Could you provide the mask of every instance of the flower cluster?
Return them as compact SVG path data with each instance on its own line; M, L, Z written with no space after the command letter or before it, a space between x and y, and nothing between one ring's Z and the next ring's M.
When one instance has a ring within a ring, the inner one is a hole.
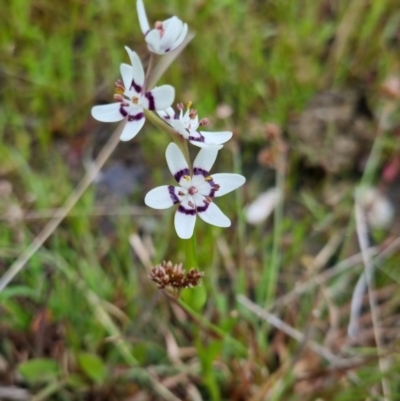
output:
M182 264L174 264L170 261L163 261L163 263L158 265L151 270L150 275L151 280L157 284L158 288L163 289L169 287L176 289L192 288L199 285L202 277L204 276L204 273L197 270L193 268L187 272L183 269Z
M120 137L121 141L128 141L135 137L144 125L146 117L156 112L152 119L157 118L160 125L169 133L173 132L173 142L168 145L166 152L166 158L169 169L179 186L164 185L151 190L145 197L145 204L156 209L163 209L178 205L175 215L175 228L179 238L186 239L192 237L197 215L207 223L221 227L230 227L230 219L214 204L213 199L231 192L244 184L246 178L237 174L209 174L219 151L232 136L232 131L210 132L202 129L208 122L207 118L199 119L197 112L190 103L185 106L181 103L177 105L177 112L171 107L175 97L175 89L168 84L149 89L148 84L152 66L151 62L146 74L137 53L125 46L131 65L123 63L120 66L121 79L115 83L114 103L92 107L92 117L103 122L115 122L124 120L125 124ZM144 35L148 50L154 54L162 56L182 45L188 33L188 26L175 16L163 21L157 21L151 30L142 0L137 0L137 9L140 27ZM198 146L200 150L192 165L188 157L188 143ZM163 272L154 272L156 278ZM165 283L164 275L159 284Z

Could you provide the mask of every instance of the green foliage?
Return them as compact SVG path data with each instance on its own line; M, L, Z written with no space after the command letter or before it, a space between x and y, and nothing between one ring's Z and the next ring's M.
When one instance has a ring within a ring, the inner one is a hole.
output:
M347 184L337 204L325 202L325 186L336 185L339 177L330 177L314 186L303 186L298 150L283 133L291 152L284 190L286 201L282 216L276 215L258 227L247 226L243 214L244 205L275 182L275 171L262 168L256 162L257 152L265 145L264 122L275 122L285 128L317 92L327 89L360 88L367 96L373 116L380 113L379 85L389 74L398 73L398 29L400 18L397 0L370 1L215 0L167 1L145 0L149 18L154 22L168 14L178 14L197 34L160 82L175 85L178 103L192 100L201 117L209 116L214 125L209 129L232 129L236 139L221 151L215 170L241 173L247 176L246 189L216 202L232 220L232 228L221 230L197 221L196 230L198 268L206 273L201 286L183 291L181 304L163 295L148 278L148 272L128 241L132 234L138 234L153 264L165 259L193 267L172 227L173 214L107 215L130 205L142 206L145 191L165 182L165 135L148 125L131 144L122 144L132 164L146 163L146 172L135 193L122 200L99 192L97 185L85 193L70 215L0 296L0 384L17 384L21 375L32 393L41 393L40 399L68 400L126 398L156 393L153 381L175 383L171 390L184 398L189 383L198 388L204 400L243 399L290 399L358 400L372 397L368 388L379 388L382 376L373 346L350 350L370 358L363 366L356 365L349 376L343 370L327 369L328 361L309 358L306 345L290 340L235 301L238 294L245 295L264 307L279 298L359 249L351 225L354 186L359 178L343 177ZM61 4L47 0L15 0L2 2L0 20L0 181L12 183L12 194L0 196L0 277L42 229L54 209L62 205L113 128L101 126L90 118L90 109L95 103L111 101L119 64L128 60L123 45L133 47L145 60L146 50L136 17L134 0L93 1L67 0ZM343 345L348 314L340 315L347 308L362 266L357 266L271 310L311 340L325 345L336 332L337 350ZM399 256L395 254L385 261L376 276L378 288L388 295L379 299L388 319L398 313ZM322 267L314 268L308 261L318 255L332 236L339 234L342 240ZM380 151L388 160L400 150L396 135L382 139ZM400 362L390 347L392 395L397 397ZM388 233L384 230L371 233L376 245L386 244ZM230 105L234 115L219 119L216 110L219 105ZM379 157L369 179L372 183L383 161ZM105 206L104 217L94 213L99 204ZM308 391L298 391L298 382L309 384ZM296 376L302 366L310 378ZM123 151L113 157L123 160ZM392 121L399 122L398 110Z
M19 373L23 376L25 380L33 384L41 383L45 382L49 382L55 379L59 376L60 372L59 366L57 362L53 360L44 358L39 358L26 361L19 365Z
M97 383L103 383L106 377L107 372L106 367L103 362L101 358L94 354L88 353L80 353L77 357L78 362L79 366L86 375L92 380Z

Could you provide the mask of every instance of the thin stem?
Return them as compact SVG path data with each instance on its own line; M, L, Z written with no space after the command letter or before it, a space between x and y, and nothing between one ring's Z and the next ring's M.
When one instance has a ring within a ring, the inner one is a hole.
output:
M362 209L356 196L355 210L356 230L360 248L362 254L364 267L364 275L365 275L368 288L368 297L371 313L371 317L378 357L379 368L382 375L381 383L382 381L383 399L385 401L389 401L391 399L391 392L389 380L384 376L390 369L390 365L387 359L382 356L383 345L382 333L379 316L379 307L375 289L374 270L374 265L370 255L367 251L369 246L368 241L368 232L365 214Z
M147 119L157 127L169 134L173 142L178 145L184 156L189 166L191 165L188 147L186 139L181 136L170 126L166 123L154 113L145 109L144 108L144 113Z
M196 246L195 235L193 234L191 238L187 240L183 240L184 242L186 259L186 263L185 266L186 270L190 270L192 268L197 268L198 266L196 255Z
M30 244L25 250L10 267L0 279L0 292L6 288L7 286L13 279L24 267L29 260L51 235L68 214L78 201L89 186L94 180L101 169L119 143L119 138L125 125L125 120L117 128L96 159L80 182L64 203L63 207L55 212L54 217L50 220L39 234Z
M247 355L248 351L246 347L240 342L227 333L219 327L215 325L206 319L199 313L197 312L181 299L174 299L171 297L169 298L176 302L191 316L205 327L219 336L223 338L230 343L235 347L237 351L242 352L243 356Z
M149 62L146 73L143 89L145 93L149 90L149 78L152 72L154 65L155 57L154 53L152 53L150 52Z
M269 306L275 296L276 290L276 285L281 261L280 248L280 244L282 235L283 221L283 207L284 199L283 197L284 191L286 164L286 155L284 152L280 152L276 170L276 186L279 192L279 199L274 210L273 245L272 243L271 260L270 264L267 268L269 273L268 274L267 285L265 299L265 307Z

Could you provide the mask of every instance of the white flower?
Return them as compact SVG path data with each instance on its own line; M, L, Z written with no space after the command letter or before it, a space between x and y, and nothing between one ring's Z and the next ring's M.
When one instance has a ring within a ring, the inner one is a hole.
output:
M221 227L229 227L231 223L228 217L213 203L212 198L224 195L236 189L245 183L245 178L237 174L214 174L210 177L209 172L218 154L218 149L214 148L204 148L200 150L193 164L193 175L190 177L190 171L187 163L182 153L176 144L170 143L166 151L166 157L169 169L177 182L179 186L166 185L155 188L148 193L145 198L145 202L147 206L157 209L165 209L179 203L174 222L176 231L179 237L183 239L189 239L193 234L197 214L206 222L213 225Z
M228 141L232 136L232 132L227 131L219 132L214 132L198 131L198 128L207 124L209 120L205 119L199 120L198 115L196 110L190 108L191 104L190 102L185 113L184 113L182 104L178 105L180 112L176 114L172 107L167 108L165 111L158 112L159 116L173 128L183 137L191 142L192 144L202 148L209 147L215 147L220 150L223 146L222 144Z
M172 104L175 95L175 91L173 87L169 85L165 85L157 87L150 91L144 93L145 74L140 60L137 54L127 47L125 47L129 55L132 65L121 64L120 68L122 79L116 82L116 93L113 98L118 102L105 105L97 106L93 107L91 112L93 117L98 120L104 122L114 122L123 120L125 118L127 122L121 135L120 139L125 142L135 137L145 123L144 109L160 111L166 109Z
M150 29L143 2L142 0L137 0L137 9L140 26L150 51L157 54L162 55L171 51L180 45L184 40L188 31L188 26L175 16L172 17L162 22L158 21L155 24L154 29Z

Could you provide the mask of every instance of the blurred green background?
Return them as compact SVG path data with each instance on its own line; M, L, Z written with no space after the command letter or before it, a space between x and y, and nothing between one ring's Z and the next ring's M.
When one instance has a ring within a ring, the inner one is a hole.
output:
M395 243L400 231L397 213L400 161L399 120L400 8L397 0L285 0L257 1L221 0L159 1L145 0L149 20L155 22L177 14L196 35L159 82L175 86L177 103L192 101L200 116L210 118L210 130L232 130L235 138L221 151L214 171L237 172L247 176L246 186L235 194L218 200L218 205L233 220L232 229L222 230L197 221L196 232L199 269L205 272L203 284L207 294L206 305L191 299L191 310L160 291L148 278L149 268L165 259L185 263L184 246L173 231L173 210L160 214L143 206L144 193L170 179L163 156L169 138L149 123L131 143L121 143L94 184L84 195L68 217L5 290L0 293L0 399L65 400L335 400L383 399L383 393L399 398L399 327L398 254L382 255L375 276L385 358L378 359L368 299L365 294L361 319L362 332L356 341L347 336L351 300L363 267L360 258L345 272L282 303L275 302L301 282L311 283L317 274L324 276L338 263L359 252L353 216L354 191L360 181L376 189L394 205L391 224L370 224L369 241L379 251ZM119 78L119 63L128 61L125 44L137 52L146 66L148 54L137 20L135 0L64 0L1 0L0 9L0 269L2 275L66 199L115 128L92 120L91 106L112 101L114 81ZM264 191L276 185L286 198L269 219L254 227L246 223L245 206ZM274 324L266 323L236 299L242 293L303 335L297 341ZM362 357L358 362L344 367L307 348L307 341L315 342L341 358ZM377 200L373 197L365 210L373 212Z

